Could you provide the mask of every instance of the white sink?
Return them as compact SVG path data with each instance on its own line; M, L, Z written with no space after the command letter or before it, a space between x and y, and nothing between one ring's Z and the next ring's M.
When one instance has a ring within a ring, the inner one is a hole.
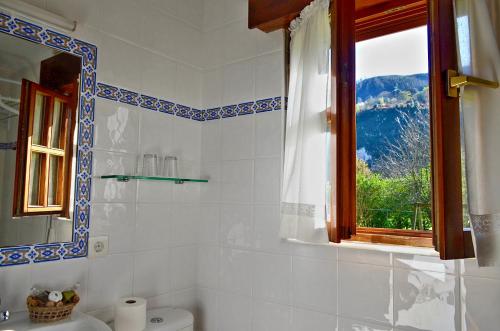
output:
M111 331L111 329L103 322L95 318L85 314L76 312L72 314L71 318L63 321L52 323L32 323L29 319L27 313L16 313L11 315L11 319L8 321L0 323L0 331L79 331Z

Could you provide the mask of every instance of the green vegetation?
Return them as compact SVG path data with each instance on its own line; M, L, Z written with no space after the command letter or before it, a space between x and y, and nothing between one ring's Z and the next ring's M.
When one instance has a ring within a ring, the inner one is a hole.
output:
M357 164L357 222L358 226L367 227L418 230L432 230L431 208L430 204L431 198L430 171L430 167L422 168L417 174L417 181L413 174L399 177L386 177L370 170L365 162L358 159ZM418 183L418 188L414 185Z

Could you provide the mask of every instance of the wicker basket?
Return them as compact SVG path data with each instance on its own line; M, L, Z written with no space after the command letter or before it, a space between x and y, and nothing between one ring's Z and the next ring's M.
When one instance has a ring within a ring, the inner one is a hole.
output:
M29 314L31 321L35 323L46 323L59 321L70 317L73 309L77 305L72 303L59 307L32 307L28 306Z

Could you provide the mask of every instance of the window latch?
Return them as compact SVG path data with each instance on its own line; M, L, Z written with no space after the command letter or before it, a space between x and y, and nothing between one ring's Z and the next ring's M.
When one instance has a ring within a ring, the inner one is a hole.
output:
M462 86L466 86L470 85L486 87L491 88L497 88L500 86L498 82L492 81L487 80L471 76L463 75L454 70L447 70L447 95L450 97L457 98L460 94L460 89Z

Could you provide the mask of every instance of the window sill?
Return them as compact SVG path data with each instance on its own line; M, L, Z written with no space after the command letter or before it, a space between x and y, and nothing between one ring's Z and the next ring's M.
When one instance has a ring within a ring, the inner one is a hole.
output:
M351 241L371 243L376 244L399 245L403 245L415 247L433 248L433 242L432 233L433 232L390 229L376 228L369 228L357 227L356 234L352 236Z
M413 255L424 256L439 257L439 253L432 248L424 247L419 247L402 245L398 245L384 244L364 242L350 241L344 241L340 244L331 242L327 244L319 244L307 243L299 240L290 239L286 240L291 243L313 246L343 248L370 251L375 251L388 253L403 254L409 254Z
M345 241L339 244L334 243L330 243L331 246L341 248L348 248L362 250L376 251L390 253L407 254L425 256L430 256L439 257L439 253L432 248L424 247L419 247L403 245L395 245L374 243L351 241Z

